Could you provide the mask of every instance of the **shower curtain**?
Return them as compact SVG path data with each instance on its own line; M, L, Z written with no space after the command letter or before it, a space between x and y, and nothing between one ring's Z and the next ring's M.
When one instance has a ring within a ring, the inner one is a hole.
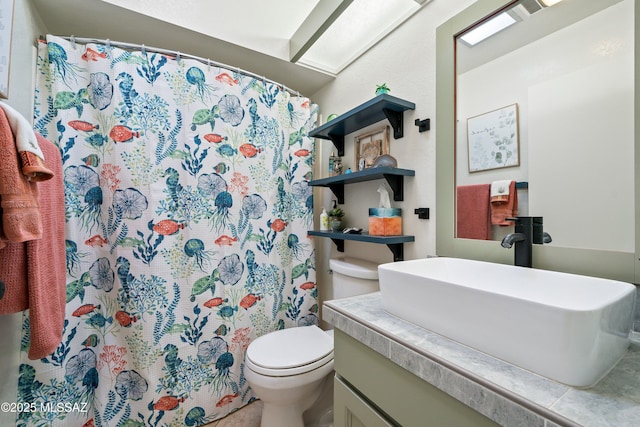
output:
M63 341L52 355L35 362L27 359L29 321L23 318L22 362L19 368L19 401L31 409L17 414L17 425L112 426L198 426L222 417L255 399L242 373L245 352L250 340L273 330L318 323L313 243L306 234L313 221L311 188L307 184L311 174L313 140L306 135L316 120L317 108L303 97L293 97L280 86L198 61L148 52L123 50L107 44L81 44L50 36L39 42L34 129L58 145L63 159L66 217L67 306Z

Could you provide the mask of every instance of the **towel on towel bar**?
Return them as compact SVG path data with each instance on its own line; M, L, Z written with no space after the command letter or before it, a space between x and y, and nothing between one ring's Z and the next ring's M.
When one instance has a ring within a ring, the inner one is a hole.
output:
M508 201L510 192L510 188L511 180L502 180L498 181L494 181L491 183L490 202L504 202Z
M66 299L66 265L64 188L62 162L58 148L52 143L37 135L38 141L45 155L45 166L54 172L53 179L38 183L39 194L37 199L42 215L42 238L25 242L7 242L6 246L0 250L0 279L5 285L5 293L0 300L0 314L9 314L29 309L30 334L29 359L36 360L47 356L54 352L62 340Z
M462 238L490 240L491 238L490 208L489 204L490 184L480 184L478 185L457 186L457 213L456 218L457 222L456 233L456 237Z
M38 201L38 190L37 185L21 172L21 161L5 111L0 107L0 212L1 216L0 227L0 248L4 247L7 241L14 242L22 242L41 238L43 232Z
M16 148L21 161L21 167L22 173L28 177L30 181L44 181L52 178L53 172L44 165L44 155L38 143L38 139L33 129L28 121L18 112L6 103L0 102L0 107L4 111L8 123L13 135Z
M506 218L517 216L518 210L518 206L517 191L515 187L515 181L510 181L508 188L508 195L505 197L496 196L491 198L491 222L493 225L508 226L513 225L513 221L507 221Z

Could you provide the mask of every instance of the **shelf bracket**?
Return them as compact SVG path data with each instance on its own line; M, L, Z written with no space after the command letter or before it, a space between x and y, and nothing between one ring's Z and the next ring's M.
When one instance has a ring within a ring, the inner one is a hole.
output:
M333 241L337 248L337 251L340 252L344 252L344 240L336 239L332 238L331 240Z
M403 116L404 116L403 112L399 112L391 109L383 108L383 112L390 123L393 129L394 133L394 139L398 139L403 137Z
M403 261L404 259L404 249L403 251L404 245L401 243L397 243L393 244L387 244L388 248L390 249L393 254L394 262Z
M404 259L404 247L403 243L396 243L392 244L387 244L387 246L393 254L393 258L394 262L403 261ZM344 252L344 240L331 238L336 246L338 252Z
M336 197L338 205L339 204L344 204L344 184L334 184L329 186L330 189Z
M338 152L337 156L344 156L344 135L335 134L329 133L328 135L331 140L336 148Z
M403 201L404 197L403 186L404 181L403 176L384 174L384 177L390 186L393 191L393 195L394 201Z

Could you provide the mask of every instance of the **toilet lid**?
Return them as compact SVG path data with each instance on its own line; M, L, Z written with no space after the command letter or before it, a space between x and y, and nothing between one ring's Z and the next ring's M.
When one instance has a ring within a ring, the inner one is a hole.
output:
M322 365L333 358L333 338L316 325L301 327L297 327L280 330L261 336L252 342L247 349L246 355L249 362L260 371L269 370L277 371L290 370L297 372L290 374L297 374L315 369L317 362Z

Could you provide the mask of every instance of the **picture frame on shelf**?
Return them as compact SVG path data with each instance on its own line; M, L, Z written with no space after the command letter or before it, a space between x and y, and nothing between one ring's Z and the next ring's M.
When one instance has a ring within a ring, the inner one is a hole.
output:
M11 53L12 35L14 8L14 0L2 0L0 3L0 98L8 99L9 93L9 72Z
M389 154L390 144L389 133L390 135L390 127L386 125L363 134L355 136L354 141L354 164L358 171L364 170L373 167L377 158L382 155Z
M516 103L477 116L468 118L467 123L468 151L469 173L502 168L520 166L519 149L518 107Z

